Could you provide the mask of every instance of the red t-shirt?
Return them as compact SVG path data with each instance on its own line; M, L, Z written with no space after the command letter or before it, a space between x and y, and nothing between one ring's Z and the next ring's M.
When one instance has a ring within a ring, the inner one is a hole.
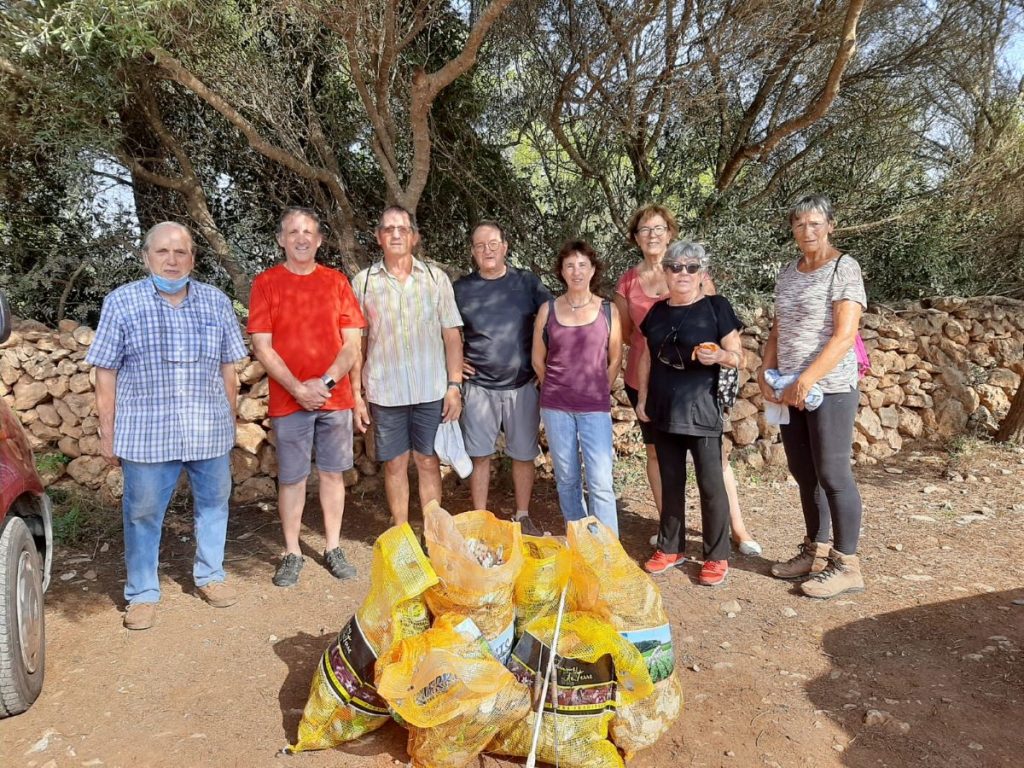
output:
M309 275L297 275L281 264L265 271L256 277L252 285L247 333L272 333L272 347L281 357L294 376L301 381L322 377L343 347L341 329L366 327L366 323L348 280L342 273L319 264ZM301 407L282 385L271 377L269 383L270 400L269 413L273 418L300 411ZM347 375L336 384L323 410L346 410L354 407L351 385Z

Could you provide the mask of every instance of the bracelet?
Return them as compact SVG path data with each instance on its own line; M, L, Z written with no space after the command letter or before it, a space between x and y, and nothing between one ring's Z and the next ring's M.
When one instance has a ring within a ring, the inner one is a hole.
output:
M447 388L455 388L461 396L463 393L463 386L462 382L453 381L452 379L447 382Z

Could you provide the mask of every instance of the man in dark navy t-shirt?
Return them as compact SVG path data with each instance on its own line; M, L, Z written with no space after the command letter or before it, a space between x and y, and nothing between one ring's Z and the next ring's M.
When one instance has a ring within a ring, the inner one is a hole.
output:
M479 510L487 507L491 461L499 432L504 429L507 454L512 460L516 515L526 534L540 534L528 516L535 471L533 462L538 454L539 398L531 360L533 325L538 310L552 295L535 274L507 265L508 246L503 229L496 222L482 221L471 232L472 256L478 270L454 282L455 299L464 322L464 401L461 422L467 451L474 463L470 484L473 506Z

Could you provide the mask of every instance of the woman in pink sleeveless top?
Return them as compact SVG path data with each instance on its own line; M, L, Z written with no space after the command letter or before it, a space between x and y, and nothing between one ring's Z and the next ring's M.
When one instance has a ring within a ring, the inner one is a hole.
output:
M646 343L639 328L651 307L669 294L661 262L669 245L678 235L678 227L674 215L664 206L649 203L635 211L629 223L630 238L640 250L644 259L623 274L617 284L614 298L622 323L622 339L630 348L624 375L625 390L632 406L636 408L638 383L637 365L640 350ZM746 529L739 504L735 476L727 460L723 466L725 485L730 504L730 521L733 538L741 554L758 555L763 551ZM657 454L654 445L654 429L648 424L638 421L647 455L647 476L659 515L662 510L662 492ZM713 281L708 276L704 284L704 293L710 295L716 293ZM651 539L651 544L656 545L657 537L656 533Z

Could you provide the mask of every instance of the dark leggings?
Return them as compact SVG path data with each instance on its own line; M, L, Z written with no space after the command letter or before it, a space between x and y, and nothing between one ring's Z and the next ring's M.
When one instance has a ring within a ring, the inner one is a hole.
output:
M855 390L846 393L826 394L820 407L812 412L789 407L790 423L780 427L789 469L798 484L807 535L813 542L824 543L829 542L830 526L834 529L834 548L843 554L854 555L857 550L862 514L862 502L850 466L854 421L859 401L859 392Z
M657 453L662 485L663 501L657 548L668 554L683 554L685 541L686 452L692 452L701 506L703 553L705 560L727 560L730 554L729 515L729 503L723 480L721 437L703 437L673 434L656 429L654 435L654 443Z

